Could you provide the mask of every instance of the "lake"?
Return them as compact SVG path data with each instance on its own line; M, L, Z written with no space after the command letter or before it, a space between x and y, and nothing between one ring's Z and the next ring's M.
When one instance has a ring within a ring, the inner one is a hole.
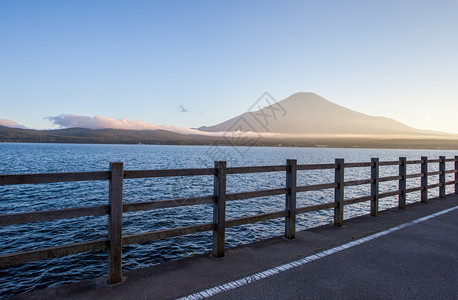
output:
M109 162L123 161L125 170L196 168L213 167L214 160L226 160L229 166L256 166L285 164L287 159L297 159L298 164L319 163L333 163L336 158L344 158L346 162L368 162L373 157L378 157L381 161L396 160L403 155L409 160L418 160L423 155L435 160L444 154L448 159L457 155L458 151L434 150L336 149L326 148L236 147L198 146L47 144L20 144L0 143L1 162L0 174L99 171L108 170ZM38 289L107 275L107 251L97 251L0 269L0 296L5 297ZM108 182L95 181L11 186L0 186L0 214L108 204ZM98 216L0 227L0 254L4 254L103 238L107 237L107 216ZM123 271L139 268L210 251L212 239L211 232L197 234L140 244L130 245L123 248ZM213 191L213 178L209 176L131 179L124 180L124 202L134 202L211 195ZM123 217L123 233L128 234L212 222L212 206L207 204L195 206L127 213ZM284 226L283 220L278 219L226 229L226 247L232 247L283 234ZM228 175L227 188L228 193L285 187L285 172L269 173ZM284 195L227 202L226 218L230 219L284 209ZM297 230L332 223L333 210L326 210L297 216ZM333 182L335 170L298 171L298 185L306 185ZM298 193L297 206L303 206L333 201L334 190ZM369 213L369 202L345 206L345 219ZM345 199L364 196L370 194L370 187L365 185L345 188ZM371 177L369 168L346 169L346 180L366 179ZM397 206L397 196L380 200L380 210ZM380 177L397 175L397 166L380 167ZM397 181L380 183L380 193L397 189ZM407 202L419 201L419 191L407 195ZM420 165L408 165L408 173L420 173ZM408 187L420 186L420 178L408 180ZM430 171L438 170L437 164L430 164ZM428 196L433 197L438 194L435 188ZM430 183L439 182L435 176L430 178ZM447 181L453 180L452 174L447 174ZM453 163L447 163L447 169L453 168ZM446 193L453 192L450 185Z

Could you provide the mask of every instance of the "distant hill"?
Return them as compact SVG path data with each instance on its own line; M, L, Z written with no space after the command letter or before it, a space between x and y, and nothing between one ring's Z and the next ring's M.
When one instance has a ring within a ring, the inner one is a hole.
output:
M212 137L196 135L184 135L162 130L133 130L111 129L100 129L96 130L81 128L74 128L54 130L38 130L11 128L0 126L0 142L45 143L74 143L97 144L153 144L176 145L214 145L237 146L264 146L305 147L342 147L349 148L353 147L364 148L406 148L429 149L458 149L458 140L448 139L386 139L364 138L269 138L264 138L254 141L249 137L243 137L239 139L232 139L227 136L223 137Z
M447 137L458 136L450 134L416 129L389 118L369 116L346 108L333 103L313 93L296 93L286 99L256 111L248 112L216 125L207 127L200 127L199 130L212 132L225 131L246 131L267 132L298 136L316 136L329 137L336 136L397 137L397 138L410 136L421 137L438 136Z
M81 128L73 128L53 130L37 130L12 128L0 126L0 142L55 143L95 143L104 144L104 143L115 144L191 144L195 143L196 137L189 136L163 130L133 130L111 129L96 129L96 130ZM199 141L206 141L206 136L199 137Z

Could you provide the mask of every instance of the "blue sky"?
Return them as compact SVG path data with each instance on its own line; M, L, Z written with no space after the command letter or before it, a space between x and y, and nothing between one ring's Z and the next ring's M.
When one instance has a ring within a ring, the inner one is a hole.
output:
M16 1L1 0L0 5L0 119L9 119L32 128L51 128L52 124L46 117L70 114L124 118L158 124L191 127L215 124L244 112L267 90L279 101L299 91L310 91L338 104L367 114L391 117L414 127L458 133L458 17L458 1L166 1Z

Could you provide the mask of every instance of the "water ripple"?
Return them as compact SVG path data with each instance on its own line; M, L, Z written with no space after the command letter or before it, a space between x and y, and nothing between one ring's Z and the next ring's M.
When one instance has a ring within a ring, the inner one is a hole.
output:
M4 158L0 167L0 174L51 172L72 172L108 170L109 161L124 161L126 169L155 169L213 167L212 157L205 157L208 148L200 146L155 146L107 145L0 144L0 150ZM0 269L0 297L11 296L39 289L107 275L107 251L98 251L41 261ZM0 213L3 214L108 204L108 182L74 182L0 187ZM107 215L6 226L0 227L0 253L3 254L105 238L107 234ZM336 157L343 157L348 161L360 162L369 161L371 157L378 157L382 160L397 160L400 155L413 160L425 155L436 159L439 155L455 156L454 152L440 151L348 149L282 148L251 148L244 156L240 156L235 166L246 166L284 164L287 158L296 158L299 163L332 163ZM154 265L165 261L178 259L210 251L212 240L211 231L157 241L131 245L123 247L123 271ZM130 203L154 200L210 195L213 191L211 175L210 176L133 179L126 180L124 186L124 202ZM125 213L123 220L123 234L132 234L149 231L212 222L212 205L206 204L149 211ZM284 220L277 219L227 229L226 244L228 248L283 234ZM228 193L285 187L285 173L242 174L228 175L227 189ZM227 202L227 219L266 213L284 209L284 196L273 196ZM333 211L329 209L297 216L297 230L332 223ZM298 185L306 185L333 182L335 173L331 170L317 171L298 171ZM297 199L298 207L333 201L333 190L299 193ZM348 206L344 209L346 218L367 214L370 208L367 202ZM347 180L370 178L370 169L350 169L345 175ZM368 185L345 189L346 199L369 194ZM380 177L397 175L396 167L380 167ZM380 209L396 206L397 197L382 199ZM381 183L380 192L397 189L397 182ZM408 173L419 173L419 166L408 165ZM409 194L408 202L418 201L419 193ZM413 179L408 182L408 187L419 186L419 180ZM431 165L430 171L438 170L436 166ZM437 195L437 191L431 191L430 197ZM451 173L446 180L452 180ZM432 177L431 183L438 182Z

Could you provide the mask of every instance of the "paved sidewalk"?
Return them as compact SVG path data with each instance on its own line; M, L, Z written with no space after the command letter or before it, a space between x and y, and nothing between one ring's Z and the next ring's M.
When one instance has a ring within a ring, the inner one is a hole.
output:
M455 210L338 252L277 274L216 295L216 299L322 299L337 298L341 299L368 298L374 299L426 298L458 299L458 209ZM364 216L344 221L345 225L339 228L329 225L298 232L296 240L288 241L278 237L227 250L225 258L217 259L205 254L177 261L171 261L153 267L125 272L126 279L123 283L111 286L105 283L105 277L34 292L16 297L22 299L173 299L190 295L196 292L211 288L319 253L326 249L330 249L386 230L453 207L458 206L458 195L452 195L442 199L431 199L428 204L416 203L410 205L404 210L394 209L382 212L379 217Z

